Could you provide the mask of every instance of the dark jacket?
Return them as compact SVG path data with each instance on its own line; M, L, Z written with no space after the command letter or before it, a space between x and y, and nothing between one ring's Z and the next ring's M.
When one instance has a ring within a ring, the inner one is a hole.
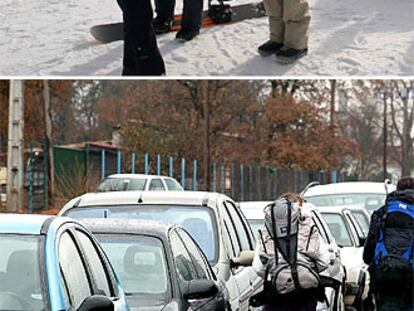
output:
M397 214L388 216L386 222L386 228L393 234L389 234L390 241L385 240L385 244L389 246L391 252L398 250L398 240L408 235L413 235L413 221ZM370 227L364 248L363 257L364 262L371 266L374 260L377 237L379 229L377 225L379 219L383 217L386 210L386 204L373 213L371 217ZM400 201L414 206L414 192L410 190L406 190L404 191L394 191L387 196L387 202L392 201Z

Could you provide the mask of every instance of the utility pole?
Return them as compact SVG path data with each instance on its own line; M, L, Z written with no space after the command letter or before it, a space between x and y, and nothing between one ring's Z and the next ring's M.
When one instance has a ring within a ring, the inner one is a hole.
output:
M51 119L50 96L49 83L46 79L43 82L44 107L45 137L45 148L44 155L47 154L47 166L48 170L47 172L48 178L46 182L48 182L48 193L49 203L53 203L53 196L55 192L55 183L54 160L53 148L52 135L52 124Z
M330 81L331 83L331 90L330 111L330 120L331 140L331 150L333 151L335 147L334 145L335 143L335 116L336 96L336 82L338 82L334 79ZM337 181L336 168L333 168L335 169L331 171L330 178L330 182L332 182L336 183Z
M8 136L8 147L7 170L7 211L12 212L17 212L22 211L23 207L24 168L23 164L24 160L24 101L23 80L10 80L9 113Z
M205 136L204 153L204 165L205 165L204 169L205 187L206 191L210 191L211 178L210 171L211 154L210 135L210 81L205 81L206 85L205 86L205 91L203 95L204 99L204 109L205 125L204 132Z

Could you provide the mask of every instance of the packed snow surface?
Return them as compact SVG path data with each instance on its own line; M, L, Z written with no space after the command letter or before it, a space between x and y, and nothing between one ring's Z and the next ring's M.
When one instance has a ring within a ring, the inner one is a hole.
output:
M310 0L312 19L310 30L309 55L292 65L280 65L276 63L274 57L262 58L256 52L258 46L268 38L267 18L254 19L231 25L206 29L194 41L181 43L174 40L174 33L167 34L159 38L159 45L165 60L168 76L271 76L281 75L290 76L312 76L317 75L328 76L383 76L414 75L414 0ZM1 0L0 8L0 76L119 76L122 68L123 43L99 44L89 35L89 28L97 24L121 21L121 13L115 0ZM250 2L250 0L236 0L234 4ZM178 0L178 7L183 2Z

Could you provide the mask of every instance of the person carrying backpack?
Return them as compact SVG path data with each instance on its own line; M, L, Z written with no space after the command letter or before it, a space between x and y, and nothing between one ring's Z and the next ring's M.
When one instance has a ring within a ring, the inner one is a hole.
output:
M264 279L264 290L251 298L250 302L253 307L264 305L263 311L276 311L280 310L299 311L316 311L317 302L321 292L319 273L328 267L330 260L330 253L310 215L303 207L303 199L294 194L284 194L277 200L265 208L265 225L260 233L261 241L256 248L253 267L257 274Z
M371 218L370 228L364 248L363 258L365 263L369 265L369 270L371 278L371 288L376 297L377 306L379 311L394 310L414 310L413 299L413 280L414 216L414 179L411 177L404 177L397 183L397 190L387 195L386 204L374 212Z

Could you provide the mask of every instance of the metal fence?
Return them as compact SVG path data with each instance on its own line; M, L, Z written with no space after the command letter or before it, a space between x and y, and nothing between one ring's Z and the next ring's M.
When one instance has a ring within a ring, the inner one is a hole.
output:
M81 170L80 176L74 176L77 170L66 171L57 170L55 175L57 193L53 194L53 199L54 208L59 208L67 201L76 196L88 191L94 191L101 180L111 174L118 173L135 173L161 175L173 177L187 190L201 191L208 190L223 193L238 201L270 200L285 192L300 192L310 181L318 181L322 184L330 182L345 181L345 176L336 172L310 172L299 170L280 169L256 164L245 165L237 163L220 162L215 161L210 164L210 185L206 185L201 161L195 160L189 160L185 158L176 158L169 156L142 154L125 154L119 151L111 156L103 149L98 156L86 156L86 170ZM44 157L34 156L32 151L27 162L25 189L28 212L35 212L47 208L51 202L47 185L47 163Z

